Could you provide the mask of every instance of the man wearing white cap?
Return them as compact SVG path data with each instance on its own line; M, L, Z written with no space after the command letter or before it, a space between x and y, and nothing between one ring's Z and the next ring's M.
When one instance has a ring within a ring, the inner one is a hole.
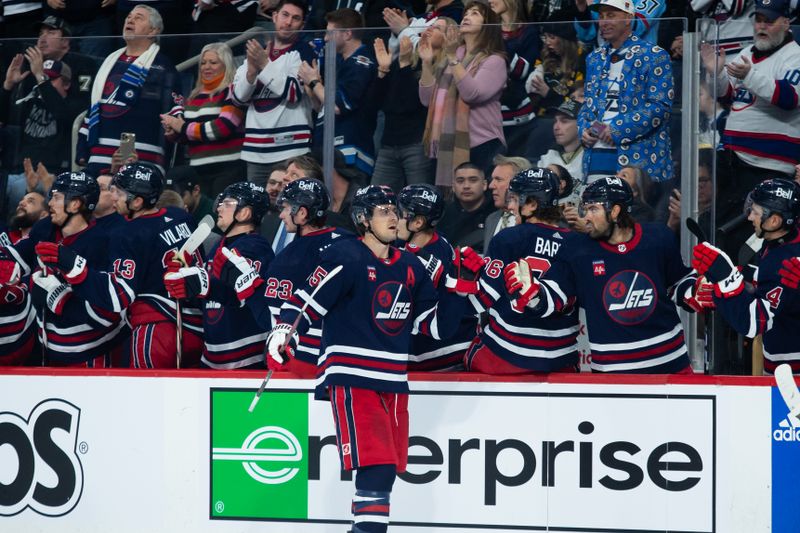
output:
M672 71L668 53L660 47L632 35L631 20L636 15L633 0L600 0L591 6L599 11L598 32L606 44L595 49L589 56L586 63L585 103L578 114L579 135L584 146L583 169L588 182L617 173L623 166L634 165L646 170L653 180L663 182L672 179L672 161L669 134L669 118L674 95Z

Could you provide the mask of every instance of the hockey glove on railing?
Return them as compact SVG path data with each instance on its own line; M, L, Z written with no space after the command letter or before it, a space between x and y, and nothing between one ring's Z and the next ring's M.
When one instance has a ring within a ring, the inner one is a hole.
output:
M785 286L792 289L797 289L800 284L800 257L793 257L783 260L782 265L778 272L781 277L780 279L780 283Z
M18 284L21 278L22 272L20 265L12 259L0 259L0 286L13 286Z
M507 265L504 270L504 277L506 289L511 297L511 305L514 310L520 313L525 309L532 300L538 296L541 286L536 277L532 275L530 266L524 258Z
M204 298L208 295L210 288L210 282L208 274L204 268L195 266L196 267L184 267L177 270L168 270L163 277L165 287L167 291L172 298L179 299L192 298L197 297Z
M35 306L39 309L47 308L56 315L61 315L63 309L72 293L72 289L69 284L52 275L47 275L41 271L37 271L31 277L32 283L32 299Z
M740 272L725 252L707 242L702 242L694 247L691 265L697 272L699 276L705 276L714 286L715 293L722 297L731 297L740 294L744 288L744 278Z
M291 325L284 323L276 325L270 333L267 339L267 351L268 355L267 360L268 368L275 370L283 370L289 361L290 357L294 357L298 342L298 337L297 333Z
M247 259L238 254L237 250L233 250L220 246L213 259L213 276L221 281L226 285L235 290L238 300L243 301L252 295L256 288L263 283L263 281Z
M688 289L684 297L684 303L696 313L703 313L706 311L715 309L715 304L713 300L714 288L714 284L710 283L704 276L698 276L693 288Z
M476 294L478 291L478 280L484 261L482 257L470 247L455 248L455 256L453 262L453 275L447 274L445 282L446 288L451 292L455 292L463 296L469 294Z
M76 253L68 247L50 242L40 242L35 246L35 250L41 262L47 267L61 273L67 282L73 285L79 284L85 279L88 272L88 265L86 259Z
M442 262L432 254L421 250L416 256L422 264L433 283L434 287L437 287L442 274L444 270L444 266Z

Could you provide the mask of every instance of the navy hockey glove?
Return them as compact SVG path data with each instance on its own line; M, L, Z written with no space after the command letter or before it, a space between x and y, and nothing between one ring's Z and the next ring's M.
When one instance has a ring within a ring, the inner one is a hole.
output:
M252 295L256 288L263 283L263 280L258 274L249 261L245 258L239 255L237 251L220 246L217 251L213 259L213 276L221 281L226 285L235 290L238 300L243 301Z
M69 247L50 242L40 242L35 247L36 254L39 256L39 260L47 267L60 272L68 283L73 284L79 284L85 279L88 272L88 265L85 259L74 252Z
M522 313L532 300L538 296L541 286L536 277L532 275L529 263L523 259L518 260L520 261L513 262L506 266L504 270L504 277L506 289L511 297L511 307L517 312Z
M54 276L45 274L41 271L37 271L31 276L32 283L32 298L34 305L38 309L44 309L45 307L57 315L61 315L64 307L72 293L72 289L70 285Z
M453 271L454 277L448 274L445 281L446 288L451 292L455 292L460 295L475 294L478 292L478 280L484 261L482 257L470 247L455 248L455 256L453 262Z
M12 259L0 259L0 286L10 286L17 285L19 282L22 274L20 265Z
M186 267L175 270L168 270L163 277L165 287L167 291L172 298L179 299L192 298L197 297L204 298L208 295L210 288L210 283L208 274L203 267Z
M433 283L434 287L438 287L439 281L444 270L444 266L441 260L435 257L434 255L424 251L421 251L415 256L420 260Z
M800 257L791 257L783 261L778 273L781 276L780 281L781 284L789 288L796 289L800 286Z
M290 358L294 356L298 342L298 336L296 331L294 331L291 325L284 323L276 325L270 333L267 339L267 354L268 352L267 364L270 369L277 370L286 370L285 366L289 361Z
M697 313L703 313L706 311L715 309L715 303L713 299L714 289L714 284L708 282L704 276L698 276L693 288L690 288L684 296L684 304Z
M707 242L702 242L694 247L691 265L697 272L699 276L704 276L715 285L715 291L719 296L728 297L738 295L744 288L744 278L726 253Z

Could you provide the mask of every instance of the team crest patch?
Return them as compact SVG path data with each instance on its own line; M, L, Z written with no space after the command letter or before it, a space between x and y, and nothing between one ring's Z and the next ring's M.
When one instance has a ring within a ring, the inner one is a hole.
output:
M603 260L596 260L598 261L593 261L592 265L593 271L594 276L602 276L606 274L605 264Z
M603 291L603 304L610 318L621 325L634 325L645 321L655 309L657 302L657 292L651 279L641 272L633 270L625 270L614 275L606 284Z
M374 294L372 304L372 316L377 328L384 333L391 336L396 336L403 330L411 314L412 305L409 291L406 286L397 281L388 281L378 286Z
M369 281L376 281L377 277L376 270L373 266L367 266L367 270L368 276Z

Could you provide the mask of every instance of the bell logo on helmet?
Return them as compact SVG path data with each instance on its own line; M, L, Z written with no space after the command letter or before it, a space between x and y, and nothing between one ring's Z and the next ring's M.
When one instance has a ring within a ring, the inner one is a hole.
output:
M620 178L616 177L607 177L605 182L609 185L615 185L622 186L622 182Z
M422 191L421 189L420 197L425 200L432 202L436 202L438 197L437 196L433 191L431 191L423 189Z
M789 200L793 199L793 191L791 190L787 190L779 187L775 189L775 195L782 198Z
M313 191L314 187L314 186L313 182L304 181L300 181L297 186L301 189L309 191Z
M134 175L134 179L146 181L149 181L151 177L152 173L148 171L143 172L139 170L137 170Z

